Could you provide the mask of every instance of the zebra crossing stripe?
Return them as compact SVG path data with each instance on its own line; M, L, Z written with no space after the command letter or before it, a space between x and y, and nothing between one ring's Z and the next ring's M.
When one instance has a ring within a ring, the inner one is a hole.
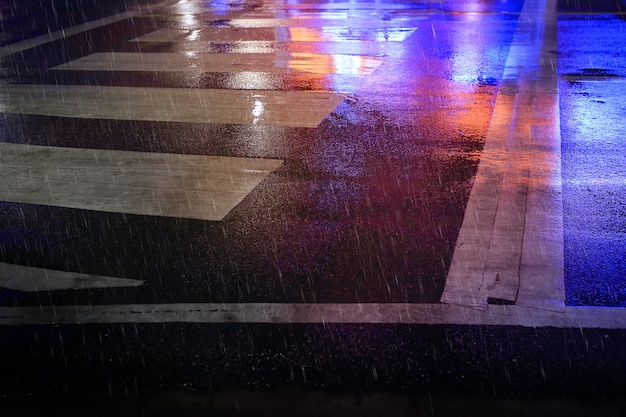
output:
M267 41L314 42L365 42L369 41L382 42L401 42L405 40L414 32L416 28L409 28L357 29L345 27L312 28L300 27L248 27L240 28L218 27L208 27L200 29L183 29L163 28L132 39L131 42L186 42L190 41L205 42L218 42Z
M222 53L144 53L111 52L107 53L95 53L52 68L54 70L109 71L149 71L156 72L179 71L224 72L258 72L281 73L304 73L327 74L362 75L371 74L382 62L382 58L351 55L331 55L308 53L252 53L248 54Z
M78 118L179 122L282 126L315 128L343 101L344 97L333 93L314 91L269 91L171 88L149 88L67 85L0 85L0 112Z
M134 214L186 218L220 221L238 204L270 173L282 164L281 160L153 153L66 148L0 143L0 200L5 201Z
M102 288L119 287L136 287L142 285L144 282L140 280L92 275L81 273L70 272L23 266L5 263L0 263L0 288L29 292L63 290L72 289L76 290Z

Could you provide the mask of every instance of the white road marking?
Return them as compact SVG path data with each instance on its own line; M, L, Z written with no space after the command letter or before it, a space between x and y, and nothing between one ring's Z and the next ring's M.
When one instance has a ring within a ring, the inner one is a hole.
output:
M183 42L187 41L212 42L270 41L309 42L361 42L365 41L386 42L401 42L405 40L414 32L416 28L383 28L375 30L364 29L356 30L346 27L313 28L299 27L251 27L239 28L217 27L206 27L201 29L181 29L163 28L132 39L133 42Z
M393 28L407 28L407 23L405 19L397 19L384 21L377 17L366 16L360 17L349 16L349 13L339 13L333 16L325 13L322 19L319 14L305 16L301 15L293 18L278 18L260 15L248 14L243 18L236 17L228 20L223 26L233 28L294 27L326 28L337 27L346 27L346 20L350 18L350 28L366 28L370 29ZM433 11L420 11L414 18L424 19L431 15Z
M410 3L404 4L396 2L383 2L379 1L371 2L363 2L351 0L349 1L339 1L330 3L322 2L324 3L306 2L299 3L293 2L266 2L259 10L269 10L275 13L281 10L319 11L332 10L337 10L341 12L349 11L353 13L359 11L411 10L412 4Z
M441 302L486 308L488 298L494 298L529 305L558 309L564 305L563 262L563 238L560 163L560 141L558 96L554 57L549 51L555 47L556 33L556 6L554 0L525 3L505 66L505 70L474 186L471 193Z
M480 325L507 325L530 326L626 328L626 309L581 307L566 307L562 305L552 305L553 309L533 308L518 306L485 305L481 301L479 309L456 305L434 304L196 304L67 306L0 307L0 324L64 323L159 322L252 323L368 323L457 324ZM67 29L64 34L44 37L0 49L0 57L67 35ZM530 173L529 188L533 187L533 181L540 182L545 179L552 180L552 175L535 177ZM299 34L299 40L312 41L311 32L304 31ZM543 222L532 218L525 221L538 229L543 226ZM526 205L532 209L531 199L539 205L541 198L530 195ZM522 252L520 268L524 268L524 256L534 259L535 254ZM31 92L11 86L13 96ZM554 188L550 184L545 191L548 198L553 199ZM62 89L61 93L70 92L70 101L76 99L76 91ZM4 111L8 111L5 102L12 102L4 95L2 99ZM551 230L558 221L558 216L549 226ZM152 96L149 101L154 106L156 96ZM554 267L550 256L548 268ZM183 41L190 33L183 33ZM550 108L554 103L548 103L545 108ZM176 40L181 40L179 31ZM43 86L29 86L36 89ZM530 246L525 244L523 251ZM536 238L541 241L545 236ZM547 158L540 158L544 163ZM551 253L550 247L546 253Z
M61 65L51 68L53 70L114 71L151 71L155 72L174 71L223 72L258 72L281 73L347 74L358 75L371 74L382 62L382 58L351 55L331 55L308 53L252 53L248 54L224 53L137 53L112 52L108 53L95 53Z
M2 85L0 89L0 112L79 118L90 118L201 123L213 123L302 127L315 128L343 101L343 97L333 93L314 91L265 91L243 90L150 88L93 86L41 85Z
M118 287L134 287L142 285L144 282L140 280L86 274L16 265L5 263L0 263L0 288L29 292L61 290L75 290Z
M609 328L626 329L626 308L578 307L563 307L556 311L517 306L489 305L486 310L446 304L319 304L256 303L234 304L190 304L149 304L5 307L0 307L0 325L50 324L145 323L253 323L286 324L347 323L382 324L475 325L574 328Z
M0 143L0 200L122 213L189 218L220 221L237 205L270 173L282 164L281 160L153 153L66 148Z

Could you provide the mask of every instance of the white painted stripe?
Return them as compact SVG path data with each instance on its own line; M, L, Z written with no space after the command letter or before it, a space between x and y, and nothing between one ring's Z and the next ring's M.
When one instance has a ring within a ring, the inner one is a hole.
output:
M412 30L411 25L415 23L415 19L425 20L432 14L433 10L423 10L411 17L413 21L407 25L407 19L402 19L384 20L367 16L358 17L347 13L338 13L334 15L326 13L322 15L318 13L306 16L300 15L289 18L280 18L249 14L244 18L235 18L229 19L224 23L224 27L235 28L268 28L285 27L308 28L322 28L324 29L336 27L345 28L348 18L350 23L350 28L355 29L374 29L378 30L392 28L407 29Z
M471 194L441 301L447 303L475 306L485 308L489 297L535 305L558 308L564 304L563 281L562 216L560 172L560 141L555 67L548 48L555 44L556 30L544 31L544 26L555 25L555 1L535 2L529 0L525 3L505 66L503 85L498 96L476 178Z
M301 73L330 74L351 74L355 75L370 74L382 63L382 58L351 55L331 55L307 53L255 53L245 54L227 53L139 53L111 52L109 53L95 53L52 68L54 70L113 71L152 71L156 72L173 71L236 72Z
M103 276L31 267L4 263L0 263L0 288L4 288L27 292L65 290L76 290L100 288L125 287L134 287L142 285L144 282L140 280Z
M66 148L0 143L0 200L7 201L123 213L200 219L220 221L253 190L268 174L282 164L280 160L152 153Z
M287 47L290 52L300 52L309 53L312 48L312 43L308 42L272 41L245 41L229 42L225 45L218 42L214 43L196 40L194 41L186 40L176 45L190 53L221 53L228 54L235 53L239 54L254 53L264 54L267 53L279 53L284 52ZM382 42L364 41L357 44L353 42L314 42L314 49L316 53L329 54L372 56L382 57L388 53L389 46Z
M0 89L0 112L80 118L209 123L285 126L315 128L343 101L343 97L333 93L310 91L269 91L201 89L147 88L90 86L40 85L2 85Z
M109 323L257 323L280 324L330 323L401 324L485 325L572 328L626 328L626 308L578 307L564 307L557 311L515 306L489 305L487 309L477 309L455 305L435 304L300 304L246 303L242 304L174 304L98 305L15 307L0 307L0 325L49 324L77 323L86 324Z
M189 41L212 42L271 41L310 42L361 42L365 41L388 42L401 42L405 40L414 32L415 28L381 28L373 30L366 29L358 30L346 27L312 28L301 27L253 28L242 28L238 29L215 27L207 27L200 29L179 29L163 28L130 40L136 42L180 42Z
M409 10L413 7L411 3L403 4L396 2L389 2L377 1L371 2L350 0L352 1L335 2L329 3L325 2L321 3L307 2L300 3L292 2L266 2L260 10L270 10L275 12L277 9L290 10L324 10L359 11L359 10L370 11L399 10Z
M547 309L558 309L565 303L563 210L562 193L560 120L558 85L556 70L557 64L554 52L557 48L557 9L555 0L547 0L540 56L538 64L541 68L538 72L543 82L537 85L534 92L533 115L534 119L530 157L529 195L527 200L524 239L520 268L520 286L516 301L516 305Z
M145 7L138 6L137 9L99 19L46 34L30 39L0 47L0 58L38 46L94 29L147 13L151 13L160 8L172 3L172 1L165 1L157 4Z

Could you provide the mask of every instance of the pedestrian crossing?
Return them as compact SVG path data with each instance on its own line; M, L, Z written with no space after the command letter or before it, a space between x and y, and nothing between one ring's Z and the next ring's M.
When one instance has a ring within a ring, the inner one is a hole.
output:
M614 315L607 309L568 308L563 304L561 222L558 162L558 131L551 130L558 115L553 63L543 45L524 49L525 41L515 38L506 64L503 91L499 96L481 162L440 304L272 304L199 304L83 306L46 310L1 308L0 322L7 324L59 322L139 322L163 321L297 323L333 322L577 326L623 327L622 313ZM133 151L68 148L2 143L0 147L0 200L135 215L222 222L266 179L284 164L281 154L265 158L137 152ZM405 42L416 29L399 24L379 29L365 18L346 28L338 10L336 19L289 19L273 16L273 12L289 10L287 5L274 5L275 10L267 9L233 18L227 25L221 19L225 16L204 14L201 6L192 14L181 14L185 24L162 27L127 40L127 49L93 52L48 69L50 73L94 72L99 73L228 73L234 77L252 74L310 74L365 78L381 70L385 60L380 44ZM6 84L0 87L0 112L60 118L235 125L316 130L340 106L349 90L327 91L316 84L314 89L294 91L265 88L175 88L95 85ZM0 287L26 292L113 287L142 287L144 281L44 269L0 263ZM316 17L318 5L305 3L297 7ZM539 69L532 66L535 48L541 52ZM538 11L525 8L521 21ZM488 305L493 300L517 305L513 306ZM138 16L154 19L153 8ZM26 42L17 49L3 48L2 53L29 47Z
M183 155L92 149L67 148L1 143L0 148L0 198L4 201L129 214L221 221L265 178L282 165L282 159L231 157L212 155ZM259 13L247 19L239 15L227 28L218 24L226 16L192 2L163 2L149 7L130 11L1 48L0 56L6 56L130 18L154 18L159 10L166 16L182 17L185 29L160 28L130 40L128 44L155 43L181 43L181 52L130 52L113 50L89 54L50 68L51 72L103 71L112 72L228 72L234 77L250 73L311 74L360 77L372 74L384 62L380 54L362 55L347 47L345 54L312 52L307 49L289 52L253 53L258 44L297 43L344 44L351 41L370 42L371 50L380 51L372 42L401 42L413 33L414 28L394 27L379 29L371 22L363 28L347 28L343 19L320 20L317 11L309 15L317 19L295 20L302 27L291 27L292 19L277 19L273 12L260 18ZM345 98L334 91L306 91L139 87L129 86L34 84L5 84L0 87L0 113L92 120L116 120L262 126L315 129ZM3 264L0 270L0 287L25 291L137 286L141 281ZM247 44L236 53L202 53L195 50L212 43L230 43ZM217 27L198 19L199 15L218 22Z
M170 181L172 192L163 194L168 173L153 177L149 184L142 185L142 178L133 182L132 177L145 178L137 169L114 172L113 167L120 165L120 159L142 163L143 172L159 171L158 167L145 167L146 156L119 152L43 149L6 145L3 171L21 181L5 185L3 197L6 201L27 202L107 211L220 220L255 187L258 181L239 181L232 171L263 172L262 178L280 165L280 160L268 160L269 170L257 170L258 161L245 162L243 158L220 158L221 164L235 163L224 191L202 198L197 197L198 190L176 189L184 179ZM0 88L0 112L72 118L226 124L262 125L315 128L342 102L344 97L334 92L316 91L292 91L123 87L87 85L8 84ZM55 71L131 71L162 72L190 71L239 73L248 72L338 74L359 76L371 74L382 64L382 57L340 54L332 55L302 52L265 54L253 53L137 53L109 51L91 54L51 68ZM286 28L289 19L239 19L230 27L194 27L188 30L162 28L131 40L131 42L176 42L193 39L199 42L268 41L316 41L331 42L348 40L345 27L311 28ZM213 170L214 162L206 163L202 169L195 162L196 156L178 156L173 164L171 155L153 155L153 159L167 160L167 170L192 171L187 176L195 179L196 185L204 177L205 187L214 188L210 178L223 175ZM383 36L390 41L402 41L414 31L404 28L388 28ZM361 38L366 34L377 41L379 36L377 30L358 29L353 35ZM74 166L67 160L79 160L93 156L99 163ZM83 178L98 179L76 186L76 169L82 170ZM19 152L19 161L32 160L30 165L8 162ZM120 189L121 185L134 187L135 193ZM153 205L140 204L140 200L151 200ZM235 187L237 183L252 185L243 188ZM154 12L156 6L145 10L147 14ZM180 4L169 6L176 12ZM196 14L207 10L195 8ZM85 24L84 31L93 27ZM106 22L117 20L109 17Z
M334 92L316 91L293 91L125 87L86 85L11 84L0 87L0 112L87 119L258 125L315 128L343 101L343 96ZM67 166L67 151L48 149L48 154L32 147L22 147L20 160L33 159L35 163L27 166L5 162L3 170L22 180L17 184L6 185L3 198L8 201L29 202L108 211L221 220L253 187L229 189L202 199L196 197L197 190L176 191L191 201L184 203L179 195L163 194L163 186L151 183L142 188L141 179L132 185L137 192L119 192L120 173L111 173L111 167L100 163L81 166L85 178L103 178L102 172L115 176L108 179L82 183L82 187L67 186L67 179L55 177L48 172L34 173L34 165L47 166L50 171L63 172L74 169ZM183 53L98 52L52 67L51 71L59 71L230 72L235 76L245 72L334 74L362 76L370 74L382 64L382 57L340 54L333 55L305 52L281 53L199 53L187 51ZM401 42L411 35L415 28L347 28L340 19L332 19L334 26L322 27L287 27L294 24L288 19L262 18L237 19L228 27L203 27L193 16L207 11L196 7L188 22L194 27L188 29L160 28L129 42L179 42L192 40L199 42L322 42L377 41ZM210 171L200 172L193 162L194 156L178 156L176 169L184 170L184 164L192 165L194 178L209 178L217 173ZM109 152L98 161L130 158L136 161L146 157ZM72 150L78 159L103 152ZM121 183L129 183L132 176L141 174L127 170ZM171 6L174 11L188 12L179 3ZM148 195L154 207L138 202ZM255 160L245 172L257 172ZM272 167L265 175L281 164L271 159ZM233 188L238 180L232 179L229 183ZM209 202L202 213L202 201ZM157 6L146 9L148 16ZM160 159L166 160L172 156L160 155ZM247 184L258 184L253 181L242 181ZM159 190L160 196L155 198L155 190ZM14 146L9 154L18 152ZM84 31L93 27L85 24ZM225 157L222 161L235 161ZM45 180L45 187L38 183Z
M89 22L42 35L36 37L0 47L0 58L6 57L11 55L55 41L65 39L71 36L118 22L154 12L171 3L171 0L168 0L148 6L138 8L114 15L105 17Z

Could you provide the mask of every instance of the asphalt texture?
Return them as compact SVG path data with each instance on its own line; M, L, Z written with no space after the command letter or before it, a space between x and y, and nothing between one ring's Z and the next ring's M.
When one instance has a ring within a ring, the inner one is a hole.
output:
M142 280L148 284L138 288L114 290L122 303L208 302L438 302L445 279L497 95L497 83L517 20L513 13L477 25L451 13L433 16L431 24L409 19L398 23L418 32L403 42L379 43L377 54L385 54L385 61L375 74L358 76L292 74L276 77L264 88L284 90L331 90L350 95L317 129L85 119L65 119L42 116L4 114L3 141L55 146L284 159L285 163L221 223L159 218L11 203L1 203L4 234L0 253L3 262L39 267ZM159 22L157 18L122 21L6 57L5 83L190 88L228 88L229 73L176 73L52 71L48 68L91 53L104 51L175 52L178 44L129 42L164 25L175 26L181 23ZM114 303L110 289L83 293L72 291L30 295L3 291L0 301L5 305ZM278 44L267 52L289 52L293 44ZM482 46L472 44L488 30ZM521 5L513 3L507 8L514 11Z
M592 20L574 15L559 19L560 40L559 45L559 65L560 81L563 183L564 201L566 302L571 305L626 306L626 294L623 284L626 268L626 197L624 193L624 182L626 167L624 129L621 120L626 110L623 97L626 90L626 74L623 52L625 39L623 17L601 13Z
M317 129L69 119L4 113L0 121L0 139L5 142L88 148L285 159L284 166L266 180L221 223L127 215L4 202L0 203L0 262L145 280L149 284L141 288L24 293L0 288L0 306L20 306L125 303L218 302L437 302L442 290L493 109L504 64L517 21L521 2L396 3L434 14L404 23L417 31L402 47L388 43L373 52L387 58L377 72L367 77L272 75L265 88L291 90L339 89L349 96ZM502 326L339 324L103 324L1 326L0 336L0 415L11 416L55 414L76 415L194 415L245 416L318 415L401 416L521 415L626 416L626 334L623 330L536 328ZM614 3L601 4L602 15L584 13L597 10L579 2L559 2L559 65L563 154L567 302L571 305L623 306L624 212L623 178L622 75L623 21ZM174 74L49 71L52 66L98 51L173 52L175 44L137 44L128 40L175 23L159 15L152 19L129 19L0 58L0 83L47 83L145 87L226 88L233 82L226 73ZM0 1L3 46L136 7L134 1L26 1ZM211 2L211 6L242 13L259 5L246 2ZM607 32L612 34L609 56L593 46L605 45ZM218 52L226 46L206 44L205 52ZM580 182L580 172L595 172L593 179ZM467 11L476 12L483 20L466 19ZM266 52L289 47L278 43Z
M624 415L624 390L625 336L623 331L592 329L516 328L496 326L308 325L233 325L159 324L4 327L1 338L12 342L2 350L3 407L16 411L14 415L33 415L50 410L92 415L220 415L397 415L401 416L460 415L531 415L538 411L546 415ZM371 403L372 397L388 404L381 410Z

